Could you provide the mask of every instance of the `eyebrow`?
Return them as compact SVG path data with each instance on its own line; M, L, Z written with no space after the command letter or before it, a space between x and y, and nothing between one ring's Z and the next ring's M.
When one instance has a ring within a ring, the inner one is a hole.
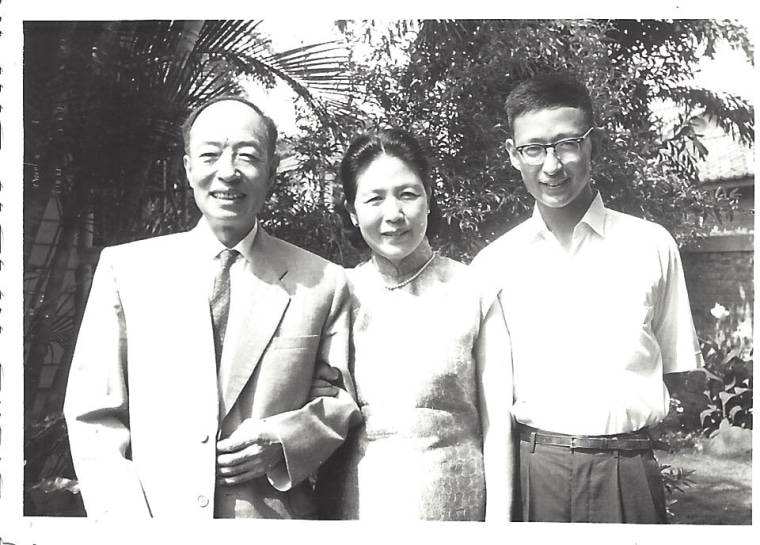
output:
M579 135L575 134L561 133L554 138L548 141L539 138L529 139L522 145L533 144L538 144L551 143L558 142L563 140L579 138L583 136L583 132Z
M357 190L357 195L362 194L370 194L385 193L393 191L400 191L412 189L415 190L419 188L416 183L409 182L400 185L393 188L379 188L371 189ZM424 191L425 190L424 185L420 188Z
M235 145L233 149L237 149L245 147L252 147L258 150L263 149L254 141L243 141L245 142L240 142ZM217 141L205 141L201 140L195 145L202 146L207 146L224 147L224 143Z

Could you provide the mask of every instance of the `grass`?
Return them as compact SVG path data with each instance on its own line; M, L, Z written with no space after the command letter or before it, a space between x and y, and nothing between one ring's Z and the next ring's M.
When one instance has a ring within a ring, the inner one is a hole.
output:
M659 463L696 471L690 477L691 485L685 488L683 493L676 491L669 495L668 500L677 500L669 509L676 515L670 519L670 523L681 524L720 525L752 525L752 468L751 453L740 456L722 457L687 449L674 453L657 453Z

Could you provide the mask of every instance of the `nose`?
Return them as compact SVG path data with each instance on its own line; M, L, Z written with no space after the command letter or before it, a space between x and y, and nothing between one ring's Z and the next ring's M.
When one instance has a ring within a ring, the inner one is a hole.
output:
M384 204L383 214L386 221L391 222L396 222L404 218L402 203L398 199L394 198L387 198Z
M236 183L240 178L240 174L236 167L234 158L232 153L223 153L219 158L217 162L217 177L221 180L227 183Z
M546 151L546 156L543 163L542 168L543 171L548 174L553 174L557 172L561 169L563 165L557 156L554 148L548 148Z

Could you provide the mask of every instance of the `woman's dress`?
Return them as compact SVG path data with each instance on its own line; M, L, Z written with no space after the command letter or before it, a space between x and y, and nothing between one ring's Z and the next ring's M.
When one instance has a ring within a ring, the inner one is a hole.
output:
M475 283L467 266L436 254L419 276L400 288L389 290L384 286L398 284L413 276L433 253L425 241L403 264L399 272L387 261L376 257L348 272L353 294L353 374L364 425L355 428L343 446L326 465L320 476L318 487L325 518L378 520L483 520L485 510L485 490L481 426L478 409L477 367L472 354L481 321L481 307Z

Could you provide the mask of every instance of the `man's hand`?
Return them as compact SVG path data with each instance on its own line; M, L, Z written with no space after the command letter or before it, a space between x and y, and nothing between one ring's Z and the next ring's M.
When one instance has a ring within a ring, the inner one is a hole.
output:
M322 361L318 361L310 392L309 402L318 397L326 396L329 397L336 397L343 383L340 370Z
M228 485L239 484L253 479L262 476L274 466L285 459L281 443L268 427L265 421L247 419L228 437L217 442L217 477L219 484Z

